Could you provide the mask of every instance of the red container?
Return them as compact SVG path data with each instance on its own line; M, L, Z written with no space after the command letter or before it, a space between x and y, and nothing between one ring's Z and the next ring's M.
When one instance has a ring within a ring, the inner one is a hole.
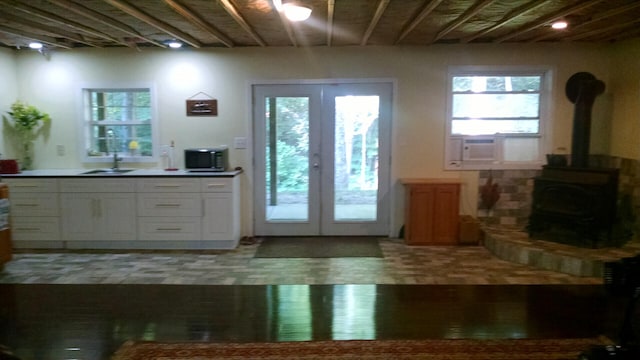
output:
M7 160L0 160L0 173L3 174L16 174L20 172L17 160L9 159Z

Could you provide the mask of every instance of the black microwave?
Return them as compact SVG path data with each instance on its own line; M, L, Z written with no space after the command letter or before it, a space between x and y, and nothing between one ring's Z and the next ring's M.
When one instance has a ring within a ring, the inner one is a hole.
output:
M218 147L216 148L189 148L184 150L185 168L188 171L210 171L219 172L226 171L228 167L228 147Z

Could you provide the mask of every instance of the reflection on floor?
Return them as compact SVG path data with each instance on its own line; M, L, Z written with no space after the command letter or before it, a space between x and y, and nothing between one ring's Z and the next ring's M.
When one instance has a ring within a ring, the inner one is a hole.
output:
M258 243L243 245L232 251L184 252L92 252L88 251L66 252L24 252L13 255L15 260L5 265L5 270L0 275L0 283L93 284L176 284L237 285L312 284L602 284L601 277L580 277L551 271L547 271L498 259L487 250L480 246L457 247L438 246L418 247L406 246L400 239L389 239L380 242L384 258L277 259L253 259Z

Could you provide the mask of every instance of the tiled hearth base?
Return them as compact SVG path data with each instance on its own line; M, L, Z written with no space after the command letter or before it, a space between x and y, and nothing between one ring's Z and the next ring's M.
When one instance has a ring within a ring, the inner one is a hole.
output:
M601 277L603 273L603 267L605 262L618 260L622 258L635 256L640 253L640 240L635 239L618 248L601 248L597 249L577 247L548 241L531 239L524 230L502 226L485 228L484 246L497 257L512 262L532 266L540 269L554 271L578 276Z

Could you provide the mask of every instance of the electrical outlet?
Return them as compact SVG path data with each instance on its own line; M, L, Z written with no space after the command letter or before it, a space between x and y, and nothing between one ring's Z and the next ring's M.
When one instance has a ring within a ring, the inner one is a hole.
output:
M56 147L57 155L60 156L64 156L66 151L64 145L57 145Z

